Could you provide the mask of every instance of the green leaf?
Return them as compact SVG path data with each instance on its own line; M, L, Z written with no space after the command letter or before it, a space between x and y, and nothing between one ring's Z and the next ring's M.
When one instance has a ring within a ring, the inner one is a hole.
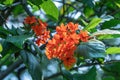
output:
M108 39L119 38L120 36L119 34L108 34L99 36L98 35L98 39L102 40L103 39Z
M86 26L89 24L84 20L82 18L80 19L82 23Z
M13 0L5 0L3 3L6 5L10 5L15 1Z
M36 57L31 53L27 51L23 50L22 49L21 53L20 53L23 59L23 60L27 67L29 72L30 72L31 76L32 76L33 80L42 80L42 71L41 66L38 61Z
M0 4L4 4L2 3L6 0L0 0Z
M4 39L1 43L3 48L3 51L1 53L3 57L7 54L12 54L18 52L20 49L12 44L8 42L7 43Z
M107 76L102 79L103 80L114 80L116 79L112 76Z
M1 43L0 46L0 51L1 53L3 49Z
M114 62L111 64L106 64L103 66L103 70L107 71L111 71L111 73L113 72L118 72L119 76L120 75L119 71L120 73L120 62ZM116 73L113 73L113 75L114 74Z
M23 13L24 13L24 9L23 9L22 5L16 5L18 6L14 7L13 11L12 11L15 17L16 16L17 16Z
M73 80L72 74L68 71L67 70L63 70L62 73L64 77L68 80Z
M73 75L74 79L75 80L88 80L93 79L91 80L96 80L97 72L96 74L96 69L97 68L93 67L85 74L75 74Z
M61 7L60 11L60 15L66 14L67 15L66 11L64 14L64 12L67 8L68 6L66 5L65 5ZM69 9L67 10L69 13L75 10L74 9L72 6L69 6L69 7ZM69 2L67 3L70 5L72 5L70 0L70 4Z
M85 30L89 30L88 31L95 28L102 20L101 18L93 18L91 22L85 27Z
M54 20L58 20L59 13L57 8L54 3L50 0L46 0L39 6L46 12L47 16L48 16L52 19Z
M115 3L120 9L120 0L119 2L115 2Z
M14 26L12 26L11 29L6 29L9 31L14 35L18 35L17 32L17 31L19 29ZM23 32L24 32L24 31L23 30Z
M6 36L11 34L12 35L18 35L17 30L20 28L16 28L13 26L12 25L11 29L5 29L4 27L0 26L0 37L4 38L8 37ZM23 31L21 30L21 32L25 32Z
M120 80L120 76L119 78L120 74L120 62L113 62L110 64L105 64L102 68L104 71L106 75L112 76L116 79L114 80Z
M87 18L94 14L94 10L90 7L86 6L84 9L84 13Z
M6 64L9 60L7 59L10 59L11 55L12 54L6 54L4 57L3 54L1 59L0 57L0 66L5 65L6 65Z
M119 38L120 36L120 31L116 30L115 30L103 29L105 30L101 30L93 33L91 36L95 36L99 39L106 39Z
M116 26L119 24L120 24L120 20L115 19L111 19L111 20L104 22L101 26L102 30L103 29L111 28Z
M120 53L120 47L111 47L107 49L106 52L108 54L113 54Z
M29 1L33 4L37 6L38 6L44 1L40 0L27 0Z
M22 35L18 36L8 36L6 39L6 41L11 43L15 45L17 47L21 49L22 49L22 47L24 43L27 39L28 38L32 37L30 36L32 35Z
M4 38L9 34L10 34L12 33L1 26L0 27L0 37Z
M105 51L105 47L104 43L101 42L101 41L93 39L94 40L90 40L87 42L81 42L79 46L77 48L75 52L77 56L84 57L85 58L89 58L87 59L92 58L104 58L106 56Z

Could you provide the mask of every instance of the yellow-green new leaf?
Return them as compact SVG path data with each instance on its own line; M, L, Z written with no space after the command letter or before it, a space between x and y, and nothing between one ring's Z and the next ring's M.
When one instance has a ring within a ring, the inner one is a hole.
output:
M3 3L6 5L10 5L15 1L13 0L5 0Z
M0 46L0 51L1 53L3 49L1 43Z
M54 3L50 0L45 0L40 6L45 12L47 16L56 21L57 19L58 21L59 12L57 8Z
M93 18L91 22L86 26L85 30L86 30L90 31L88 30L93 29L103 20L100 18Z
M120 47L111 47L107 49L106 52L108 54L113 54L120 53Z

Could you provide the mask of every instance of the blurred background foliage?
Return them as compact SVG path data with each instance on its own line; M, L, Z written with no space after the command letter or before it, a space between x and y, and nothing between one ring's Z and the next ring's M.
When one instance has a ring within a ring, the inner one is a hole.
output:
M92 79L93 80L120 80L120 37L120 0L0 0L0 80L88 80ZM66 70L63 66L60 66L59 62L60 61L56 59L48 60L46 57L44 53L45 49L45 45L43 45L39 47L34 44L33 40L34 36L30 29L26 27L25 26L23 22L26 16L34 16L48 23L48 29L51 31L51 35L55 33L55 28L62 23L66 24L67 22L79 23L81 28L85 30L88 30L90 34L94 39L86 43L81 43L78 47L76 51L75 50L76 54L77 62L73 68L69 70Z

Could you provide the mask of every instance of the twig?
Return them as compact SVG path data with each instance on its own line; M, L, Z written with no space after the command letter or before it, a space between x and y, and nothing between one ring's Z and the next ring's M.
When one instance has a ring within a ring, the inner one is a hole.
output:
M63 7L63 14L60 16L58 17L60 18L58 22L59 25L60 23L63 19L63 18L65 15L66 10L65 7L65 0L62 1Z
M24 9L29 16L33 16L32 12L30 11L27 5L27 0L21 0L21 3Z
M16 6L21 4L21 2L17 2L13 3L13 4L9 6L6 6L0 10L5 11L8 10L6 9L12 8Z
M15 2L9 6L4 6L4 7L0 9L0 13L1 11L0 16L1 20L0 21L0 25L3 25L6 21L6 20L14 8L16 6L22 3L20 2ZM5 25L6 25L6 24L5 23Z
M87 67L95 65L100 65L111 64L115 62L120 62L120 60L112 60L110 61L106 61L106 62L102 64L103 63L97 63L99 62L96 63L84 64L81 65L73 68L69 70L72 71L82 67ZM52 78L57 77L63 74L61 73L63 72L59 72L57 73L52 75L48 77L45 77L44 80L48 80Z

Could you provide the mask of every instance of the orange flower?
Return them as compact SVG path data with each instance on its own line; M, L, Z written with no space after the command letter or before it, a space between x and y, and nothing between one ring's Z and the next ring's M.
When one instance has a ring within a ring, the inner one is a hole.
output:
M60 60L64 60L67 56L71 56L74 55L74 52L76 48L76 46L74 45L74 43L71 42L71 43L69 42L65 44L61 44L61 47L59 51L59 53L57 53L57 58L59 58ZM58 52L58 51L57 51Z
M86 42L87 42L90 37L89 36L87 31L82 31L81 29L79 36L81 41Z
M63 61L64 66L69 69L76 63L76 59L74 57L74 52L76 49L78 43L79 45L80 40L86 42L89 38L87 31L82 31L82 29L78 35L76 32L76 31L80 29L78 29L78 24L75 24L71 22L66 25L62 24L61 25L56 27L56 33L51 40L49 40L46 46L46 51L45 53L48 59L57 58L61 60L62 61Z
M56 31L58 34L64 32L68 31L67 30L67 28L64 24L60 24L62 25L56 27Z
M77 44L79 43L79 39L80 39L78 35L79 34L73 33L67 36L69 36L70 37L66 37L66 40L71 42L75 42L73 43Z
M37 22L36 18L33 16L27 16L24 21L24 23L29 24L33 24Z
M38 23L35 23L37 24L31 27L37 37L36 43L39 47L41 43L42 44L45 44L49 37L50 38L49 34L50 32L51 31L47 31L47 23L43 22L39 19L38 18Z
M57 58L61 60L62 62L63 60L63 63L66 67L68 64L68 68L69 67L74 63L77 61L73 58L72 58L74 54L74 52L76 48L76 44L80 43L79 42L79 37L76 33L76 32L78 25L76 24L74 24L71 22L66 25L62 24L59 26L57 26L56 30L56 34L53 36L52 40L49 40L47 45L46 46L46 52L45 52L47 57L49 58L47 59ZM69 59L74 59L72 60ZM69 62L66 61L71 61Z
M43 35L42 35L37 38L36 43L39 47L40 45L41 44L45 44L48 38L50 38L49 33L51 32L49 31L45 31Z
M75 24L71 22L70 21L67 25L67 26L70 31L70 32L75 33L76 31L77 29L78 31L78 24Z
M72 43L68 42L59 44L55 44L58 42L54 39L51 40L47 42L49 43L46 45L46 54L48 58L48 59L57 58L61 59L62 61L65 57L66 59L66 56L70 56L74 54L74 50L76 49L76 45L75 47L74 43L70 42Z
M33 26L32 25L32 29L35 33L37 37L38 36L42 34L43 32L41 30L41 26L37 25Z
M39 47L41 43L42 44L45 44L49 37L50 38L49 34L50 32L51 31L47 31L47 23L42 21L43 20L37 19L33 16L27 16L24 21L24 23L28 24L32 27L31 28L34 32L37 38L36 43Z
M76 62L76 61L75 57L71 56L70 57L66 57L63 61L64 66L68 69L70 69Z
M40 20L38 20L39 23L34 26L32 26L33 31L35 32L36 36L40 36L40 35L44 34L44 33L47 29L47 23L43 22Z
M44 33L46 29L45 27L38 25L34 25L36 26L32 26L32 30L35 32L36 36L40 36L40 35L44 34Z
M47 23L42 21L43 20L38 19L38 24L44 28L48 27L47 26Z

